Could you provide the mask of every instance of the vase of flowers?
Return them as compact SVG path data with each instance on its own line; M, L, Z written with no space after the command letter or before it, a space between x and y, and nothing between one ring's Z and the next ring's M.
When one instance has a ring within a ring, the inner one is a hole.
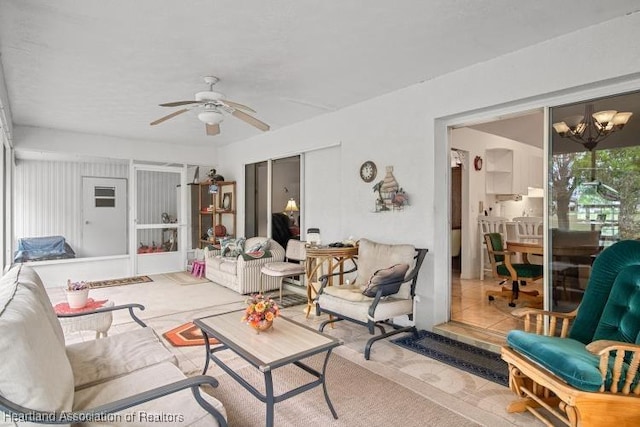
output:
M83 281L79 282L71 282L69 279L67 283L66 294L68 304L71 309L79 309L85 307L88 299L89 287L87 283Z
M272 298L259 294L254 294L246 300L247 307L241 320L255 329L257 333L270 329L273 324L273 320L280 315L279 308Z

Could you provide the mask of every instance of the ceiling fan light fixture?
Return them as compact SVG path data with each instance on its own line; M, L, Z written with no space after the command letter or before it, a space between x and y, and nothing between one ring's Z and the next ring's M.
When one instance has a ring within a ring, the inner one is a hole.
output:
M221 123L224 118L223 114L217 111L211 110L206 111L198 113L198 119L204 123L211 125L215 125Z
M195 95L195 100L199 102L206 101L219 101L225 98L225 95L221 93L213 91L203 91L201 92L197 92Z

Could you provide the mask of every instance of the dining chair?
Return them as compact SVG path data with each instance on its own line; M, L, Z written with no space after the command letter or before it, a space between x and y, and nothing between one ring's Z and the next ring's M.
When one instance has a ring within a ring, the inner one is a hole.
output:
M514 217L512 220L515 224L516 237L518 241L533 239L542 241L544 234L543 217L533 217Z
M538 242L542 244L545 230L542 217L525 216L527 217L515 217L511 220L513 221L515 228L516 241L527 241ZM543 264L542 256L532 255L530 257L530 261L536 264Z
M512 281L512 288L504 287L499 291L487 291L486 294L490 302L497 297L509 300L509 306L515 307L515 300L525 300L541 307L543 298L538 291L524 291L520 290L520 281L524 279L538 280L543 277L543 266L541 265L527 263L514 263L510 260L517 252L506 250L501 233L488 233L484 235L487 248L490 263L491 263L494 276L500 278Z
M506 241L507 235L507 230L506 228L508 219L504 217L482 216L478 216L478 221L480 241L479 247L480 249L480 280L484 280L485 271L492 271L490 264L486 266L485 257L487 249L484 235L488 233L499 233L503 236L503 241Z

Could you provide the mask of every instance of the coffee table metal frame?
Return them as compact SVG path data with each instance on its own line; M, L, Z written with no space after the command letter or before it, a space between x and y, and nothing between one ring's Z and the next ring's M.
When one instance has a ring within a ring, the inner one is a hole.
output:
M256 335L255 331L247 325L240 323L243 311L221 314L193 320L195 324L201 328L205 344L206 358L203 374L208 370L209 361L213 360L216 364L252 394L262 402L266 404L266 427L273 427L275 403L280 402L316 387L322 384L325 400L335 420L339 418L328 395L325 379L326 369L332 349L342 344L341 340L321 333L309 327L282 316L276 319L273 326L274 330L263 332L262 335L271 339L282 353L282 346L278 340L277 329L286 329L289 335L293 328L296 333L303 334L307 337L322 336L324 342L320 344L311 344L302 349L298 348L294 351L284 353L280 356L265 362L260 357L254 349L244 346L238 342L242 338L246 339ZM316 379L285 392L277 396L274 395L272 370L289 364L293 364L315 377ZM263 373L265 384L265 394L261 392L218 358L215 353L230 349ZM300 360L323 352L327 352L320 372L304 363ZM243 336L233 337L224 326L223 321L220 328L215 325L216 321L224 318L240 325L243 328L233 331ZM208 341L210 336L216 338L221 344L212 348ZM296 343L306 342L306 339L298 339Z

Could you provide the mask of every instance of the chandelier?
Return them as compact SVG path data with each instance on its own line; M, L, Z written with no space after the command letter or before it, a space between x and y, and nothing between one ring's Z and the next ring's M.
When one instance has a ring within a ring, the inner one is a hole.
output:
M553 128L560 136L581 144L590 151L594 149L598 143L613 133L621 129L626 125L633 113L631 112L618 112L614 110L609 110L594 112L593 104L587 104L585 107L585 112L584 116L580 115L570 116L559 122L553 124Z

